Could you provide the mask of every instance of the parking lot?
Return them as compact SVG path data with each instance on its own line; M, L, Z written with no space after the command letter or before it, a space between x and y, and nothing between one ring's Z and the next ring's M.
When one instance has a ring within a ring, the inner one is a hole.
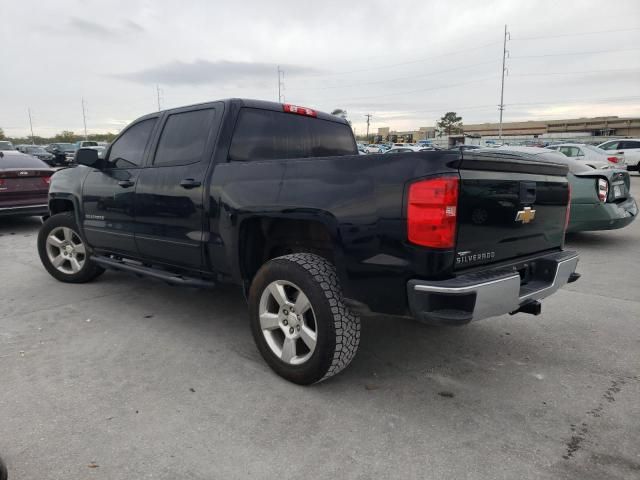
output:
M457 328L428 328L412 321L388 318L364 319L361 348L352 366L335 378L313 387L298 387L276 376L264 363L252 343L243 293L229 287L211 291L175 288L156 281L109 271L96 282L77 286L57 282L42 269L35 249L39 219L0 219L1 284L0 339L0 453L8 463L11 480L86 478L90 479L335 478L576 478L589 479L638 478L640 472L640 276L639 271L640 221L618 231L577 234L568 239L569 247L581 252L579 271L584 276L545 301L542 316L504 316ZM640 176L632 174L632 192L640 192Z

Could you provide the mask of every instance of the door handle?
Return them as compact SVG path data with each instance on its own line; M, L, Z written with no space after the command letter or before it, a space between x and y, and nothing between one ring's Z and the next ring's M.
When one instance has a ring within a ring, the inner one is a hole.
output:
M191 178L186 178L188 179L184 179L180 182L180 186L186 189L190 189L198 187L201 185L201 182L193 179Z
M122 181L118 181L118 185L124 188L130 187L134 186L135 183L133 181L129 180L120 180Z

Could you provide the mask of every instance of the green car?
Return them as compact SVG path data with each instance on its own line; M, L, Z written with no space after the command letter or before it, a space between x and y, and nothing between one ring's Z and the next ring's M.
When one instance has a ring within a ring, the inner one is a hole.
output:
M638 207L630 191L630 179L627 171L610 167L604 163L604 168L594 168L582 162L569 157L550 149L531 147L522 147L502 146L500 150L511 151L516 151L532 155L532 159L564 164L569 168L568 178L571 186L571 196L570 217L567 232L574 232L617 229L625 227L635 219L638 213Z

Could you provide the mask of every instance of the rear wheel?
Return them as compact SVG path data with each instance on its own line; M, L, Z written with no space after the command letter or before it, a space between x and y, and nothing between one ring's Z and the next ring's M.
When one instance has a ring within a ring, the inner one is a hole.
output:
M310 253L297 253L276 258L263 265L254 278L249 293L250 323L255 342L264 359L277 374L288 380L298 384L311 384L328 378L338 373L352 361L358 348L360 336L360 318L348 310L343 301L342 294L334 266L326 259Z
M63 282L76 283L84 283L92 280L104 272L104 269L91 261L90 254L83 240L80 236L72 213L64 212L49 217L44 223L40 230L38 237L38 253L45 269L55 278Z

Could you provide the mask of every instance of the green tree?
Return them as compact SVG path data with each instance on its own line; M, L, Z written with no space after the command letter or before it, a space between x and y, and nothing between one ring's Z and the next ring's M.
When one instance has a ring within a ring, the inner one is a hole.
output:
M436 127L440 135L447 134L445 135L450 135L453 133L458 133L462 131L463 125L462 121L462 117L458 116L456 112L448 112L437 122Z
M69 131L65 130L60 133L55 135L54 139L58 142L72 143L76 140L76 136L73 131Z
M2 128L0 128L0 140L4 140L6 138L4 132Z

